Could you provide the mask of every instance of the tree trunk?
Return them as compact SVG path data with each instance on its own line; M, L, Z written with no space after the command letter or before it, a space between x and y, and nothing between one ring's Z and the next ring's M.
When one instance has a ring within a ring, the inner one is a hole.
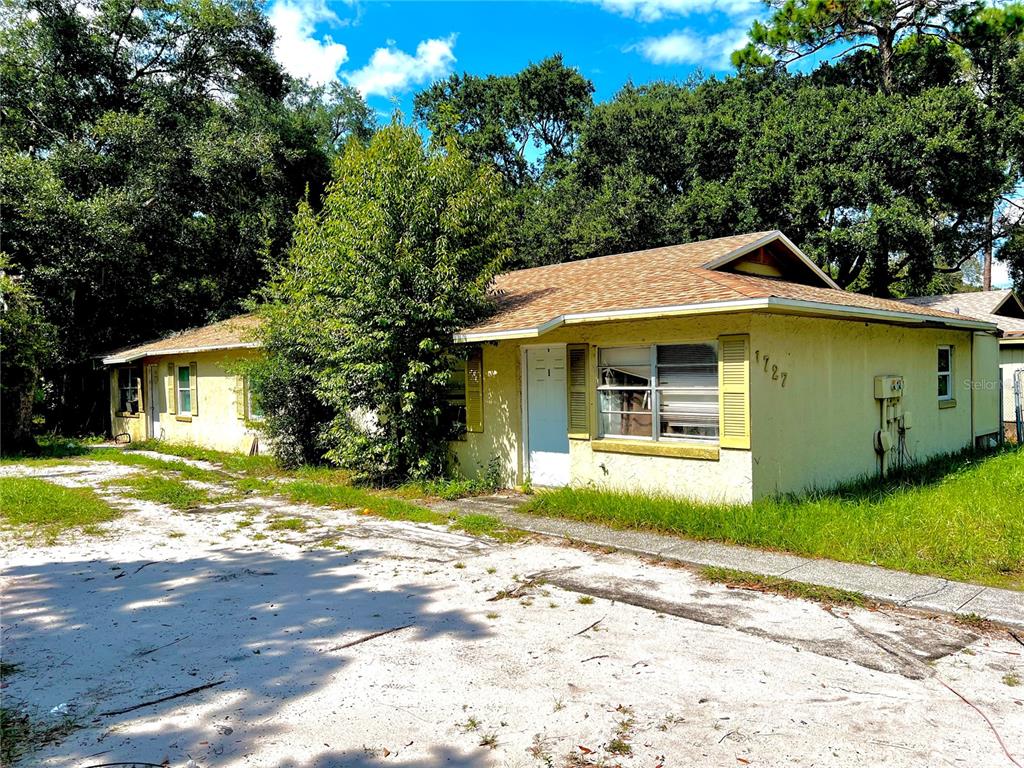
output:
M893 68L894 46L895 33L891 30L886 30L878 34L880 77L880 81L881 89L885 95L890 95L893 93Z
M992 275L994 220L994 211L990 211L988 218L986 236L984 248L982 275L983 290L988 291L992 290Z

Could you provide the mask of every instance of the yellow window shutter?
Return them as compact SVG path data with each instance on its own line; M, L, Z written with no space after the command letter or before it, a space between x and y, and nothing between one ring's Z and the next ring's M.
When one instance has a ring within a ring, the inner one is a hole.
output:
M173 362L168 362L166 366L167 370L167 386L166 390L167 410L168 414L175 414L177 410L176 374L175 367Z
M750 449L749 388L749 335L735 335L719 337L720 446L724 448Z
M120 371L115 368L111 370L110 379L110 405L112 413L116 414L119 410L120 400L120 394L119 387Z
M143 379L140 377L135 380L137 395L138 411L140 414L145 412L144 402Z
M189 362L190 375L189 378L191 406L191 415L198 416L197 376L197 362Z
M483 378L482 349L476 348L470 352L466 362L466 375L465 379L466 399L466 431L478 433L483 432Z
M244 376L235 376L236 419L244 419L246 416L246 380Z
M568 431L570 437L579 438L590 438L590 388L588 380L588 357L589 349L588 345L579 344L567 345L567 375Z

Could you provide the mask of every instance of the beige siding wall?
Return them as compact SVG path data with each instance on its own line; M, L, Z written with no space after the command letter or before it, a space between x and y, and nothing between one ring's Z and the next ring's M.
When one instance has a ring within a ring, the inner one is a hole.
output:
M248 452L256 432L247 426L245 420L237 417L236 374L227 370L230 364L254 353L245 350L208 352L187 355L146 358L138 363L143 381L143 395L142 412L137 416L125 417L117 413L116 372L111 371L111 401L113 434L128 432L134 441L150 438L159 438L178 443L191 443L218 450ZM168 413L168 362L176 366L187 366L193 362L197 364L196 392L198 407L197 415ZM149 427L150 398L154 398L159 412L157 423L151 434ZM154 389L150 384L147 365L156 363L157 385Z
M893 373L906 378L902 409L912 414L912 425L906 442L910 458L920 460L971 445L974 437L972 407L979 406L979 425L992 432L992 404L999 393L991 387L997 375L994 362L985 370L972 371L972 362L983 362L989 355L972 355L972 332L913 328L847 321L759 315L754 318L751 336L752 356L762 361L751 366L751 395L753 470L755 497L827 487L878 471L878 460L873 447L873 436L880 423L880 406L873 396L874 376ZM941 408L937 396L937 346L946 344L954 346L953 380L956 406ZM776 364L786 374L785 386L770 374ZM762 359L769 357L767 373Z

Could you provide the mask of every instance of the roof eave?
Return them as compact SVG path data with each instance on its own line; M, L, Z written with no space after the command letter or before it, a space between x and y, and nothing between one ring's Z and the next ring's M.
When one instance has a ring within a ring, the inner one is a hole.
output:
M103 357L102 364L107 365L127 364L148 357L154 357L197 353L215 351L241 349L255 349L263 346L258 342L239 342L228 344L222 344L153 350L129 350L124 353Z
M957 319L917 313L878 309L803 300L770 297L684 305L568 314L559 316L535 327L454 334L455 343L465 343L535 338L563 325L624 320L734 312L783 310L792 313L816 316L834 316L906 324L925 325L930 324L996 333L997 327L992 323L969 319Z

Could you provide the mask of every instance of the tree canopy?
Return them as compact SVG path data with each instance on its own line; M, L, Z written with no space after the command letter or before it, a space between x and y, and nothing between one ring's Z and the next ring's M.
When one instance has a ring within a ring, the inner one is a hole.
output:
M256 0L8 0L0 33L0 87L4 94L0 140L0 203L4 211L3 250L56 331L56 353L43 373L54 384L48 405L56 426L102 428L102 398L88 360L90 355L232 314L266 277L265 262L281 251L290 238L294 208L307 189L317 198L329 174L329 155L349 134L364 141L373 127L364 107L351 92L311 93L288 79L272 56L273 31Z
M454 355L454 333L480 317L488 307L487 289L504 256L506 201L501 178L494 168L476 166L451 140L426 146L415 129L395 123L379 131L366 146L351 142L336 163L320 211L304 203L298 212L294 239L283 265L273 276L264 294L262 337L267 356L249 372L267 417L265 426L284 458L292 462L328 460L356 471L361 478L382 482L442 474L446 471L447 443L459 427L445 416L446 392Z

